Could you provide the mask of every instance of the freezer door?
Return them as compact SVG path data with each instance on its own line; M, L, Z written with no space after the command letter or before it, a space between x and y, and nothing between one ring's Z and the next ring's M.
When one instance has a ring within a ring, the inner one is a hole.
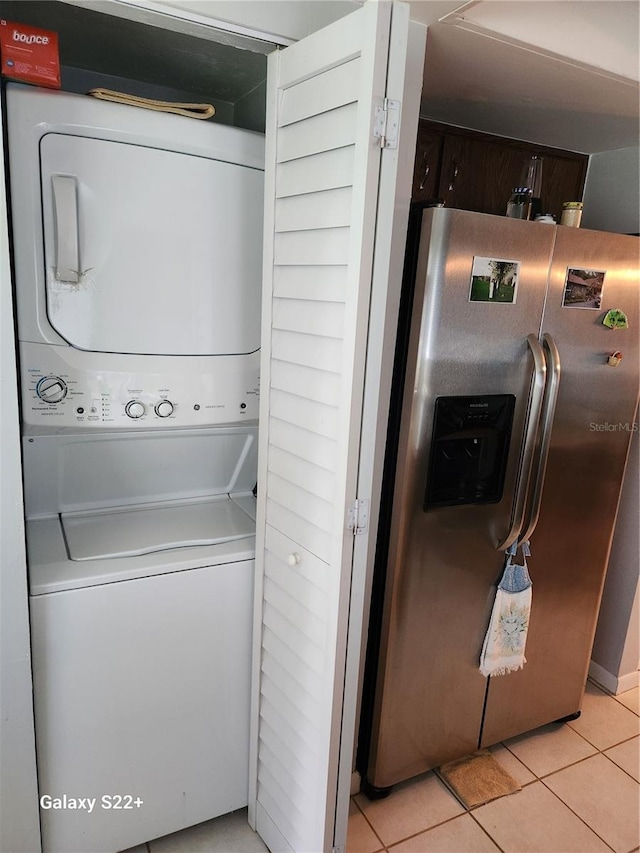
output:
M46 285L46 311L50 325L71 346L88 351L158 355L219 355L251 353L260 347L260 302L263 171L215 159L109 140L49 132L40 144Z
M533 584L533 600L524 669L505 677L491 678L483 732L483 745L488 745L579 711L584 689L621 486L638 401L638 327L638 262L640 241L634 237L559 227L542 329L556 342L561 366L561 377L538 524L531 538L532 555L528 562ZM629 329L611 329L602 322L609 309L620 309L627 315ZM622 361L615 367L608 364L608 356L616 350L622 353Z
M528 335L537 343L555 229L520 221L440 208L424 213L407 362L397 465L368 776L369 783L383 788L478 748L486 682L477 669L496 582L505 556L498 548L510 529L534 368ZM436 399L462 398L461 407L449 408L447 435L435 421ZM504 464L504 471L492 481L490 467ZM431 481L445 467L441 489ZM453 495L446 488L457 478L460 489ZM503 408L489 415L496 399Z

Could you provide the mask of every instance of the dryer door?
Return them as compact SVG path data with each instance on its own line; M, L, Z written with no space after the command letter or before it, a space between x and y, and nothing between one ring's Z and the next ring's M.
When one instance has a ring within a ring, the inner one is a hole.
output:
M48 321L71 346L90 351L158 355L212 355L249 353L259 348L263 171L209 158L100 139L50 133L43 137L40 148L44 220Z

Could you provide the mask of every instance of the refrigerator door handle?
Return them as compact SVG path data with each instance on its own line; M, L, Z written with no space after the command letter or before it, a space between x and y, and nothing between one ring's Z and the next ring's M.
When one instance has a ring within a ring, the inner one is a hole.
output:
M561 363L558 349L551 335L546 332L543 336L543 345L548 367L548 380L541 418L541 440L534 473L533 488L529 505L528 516L523 525L524 531L519 538L522 542L528 540L535 530L538 521L540 510L550 444L551 434L558 395L561 372Z
M543 350L537 336L533 334L529 334L526 339L534 361L534 372L527 420L520 459L520 465L516 483L514 505L510 529L504 540L497 546L497 550L505 550L518 540L523 524L529 483L532 471L538 428L545 392L547 368Z

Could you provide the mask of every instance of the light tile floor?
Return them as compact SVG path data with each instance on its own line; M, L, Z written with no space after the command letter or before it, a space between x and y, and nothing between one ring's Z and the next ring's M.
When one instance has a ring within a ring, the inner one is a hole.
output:
M640 848L640 753L638 688L613 698L589 683L580 719L564 725L551 724L492 748L497 759L522 787L522 791L467 811L432 772L396 786L388 798L372 802L362 795L352 798L347 853L561 853L630 853ZM246 824L246 809L137 847L126 853L263 853L267 849Z
M638 687L614 698L589 683L580 719L569 723L548 725L492 748L496 758L522 787L521 791L470 810L465 809L432 772L395 787L387 799L372 802L358 794L352 802L347 853L500 853L627 853L638 850L640 842L640 789L639 780L640 749L638 705Z

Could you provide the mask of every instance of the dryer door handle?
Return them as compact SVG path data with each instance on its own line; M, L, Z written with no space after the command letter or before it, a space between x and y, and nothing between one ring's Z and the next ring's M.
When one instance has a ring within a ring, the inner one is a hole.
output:
M55 276L58 281L73 283L79 283L81 275L80 270L77 195L76 178L72 176L58 175L52 175L52 182L54 214L55 218L56 250L56 265Z

